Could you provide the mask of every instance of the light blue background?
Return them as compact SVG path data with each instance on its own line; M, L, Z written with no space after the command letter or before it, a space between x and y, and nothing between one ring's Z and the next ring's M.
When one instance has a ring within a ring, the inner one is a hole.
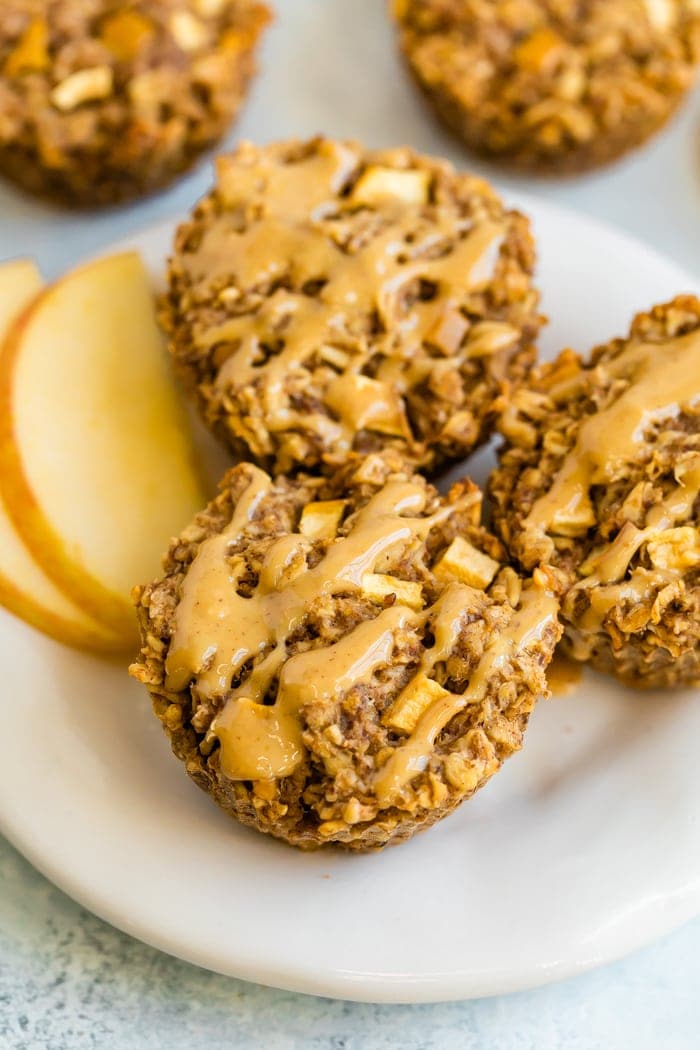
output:
M0 838L0 1050L81 1050L95 1047L134 1050L222 1050L229 1047L272 1050L366 1050L456 1048L472 1050L696 1050L700 1045L700 919L629 959L566 983L508 997L468 1003L410 1007L372 1006L321 1000L261 988L207 973L147 948L89 915L54 888ZM454 143L433 126L398 67L381 0L278 0L278 22L267 38L263 60L267 71L258 82L237 134L258 139L323 130L340 135L362 135L370 108L378 131L374 142L406 142L429 151L454 150ZM696 96L673 126L643 151L610 171L561 182L503 178L465 155L464 163L493 177L511 200L521 188L622 226L670 256L700 278L700 99ZM64 213L0 186L0 259L17 254L35 254L48 277L140 226L186 210L211 178L206 165L165 195L130 207L97 215ZM386 91L370 99L362 88L377 67L386 68ZM340 90L351 67L357 90ZM296 92L284 91L285 78L295 78ZM4 726L5 746L11 746L12 726ZM308 95L308 106L299 103L299 88Z

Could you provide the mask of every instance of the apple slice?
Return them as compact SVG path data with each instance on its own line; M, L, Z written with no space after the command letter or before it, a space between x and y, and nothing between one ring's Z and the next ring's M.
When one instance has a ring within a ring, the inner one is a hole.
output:
M161 555L170 537L178 533L205 503L186 416L175 388L156 321L149 280L138 254L130 252L102 258L70 273L40 294L11 328L0 352L0 492L13 523L44 572L84 611L123 637L134 631L134 615L129 596L132 585L157 575Z
M77 648L94 650L100 652L118 652L134 648L134 631L125 637L98 623L69 600L41 569L22 542L2 504L0 504L0 604L32 626L59 641Z
M71 602L42 571L29 553L15 529L1 501L0 504L0 604L39 630L67 644L104 651L116 650L124 647L123 642L116 634L96 622ZM32 260L18 259L0 265L0 345L15 316L21 313L38 293L43 284L39 271Z
M42 287L43 281L37 266L32 259L18 258L0 264L0 339L3 339L11 323L38 293Z

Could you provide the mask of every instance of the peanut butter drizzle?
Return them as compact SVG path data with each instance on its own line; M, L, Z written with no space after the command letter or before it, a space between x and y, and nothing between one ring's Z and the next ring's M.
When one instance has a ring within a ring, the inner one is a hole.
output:
M614 540L596 557L590 574L575 584L567 597L567 605L575 600L576 594L583 590L588 592L589 605L577 622L584 631L593 632L600 630L607 615L616 607L628 602L638 605L648 602L658 590L679 577L665 570L635 570L629 578L625 579L632 560L645 543L689 516L700 491L700 456L694 456L676 467L677 486L660 502L649 509L644 528L640 529L631 522L626 522Z
M170 653L166 662L167 688L181 691L194 678L194 692L205 698L226 697L226 705L211 725L221 743L221 769L232 779L285 776L293 772L303 756L299 711L305 697L328 699L364 680L390 658L396 629L422 621L413 610L397 605L358 627L333 646L289 657L286 643L316 598L360 589L364 574L385 569L393 557L408 545L425 538L433 527L460 508L460 502L443 506L430 516L417 517L425 507L426 491L414 482L390 482L355 515L348 535L335 537L319 563L308 569L306 557L311 541L299 534L283 535L272 543L265 556L255 591L247 598L236 593L237 574L246 570L226 554L254 515L259 500L272 483L262 471L257 471L239 501L228 529L202 543L183 584ZM231 690L231 679L251 658L259 661L243 684ZM276 702L268 707L263 702L279 675Z
M357 164L356 154L352 149L336 141L324 140L315 152L291 164L281 165L266 154L255 151L255 166L246 167L226 156L220 157L217 162L217 183L219 195L228 207L244 206L253 201L260 204L272 200L279 212L301 220L314 214L343 189L353 174Z
M535 502L524 524L543 532L556 532L558 524L587 504L591 486L611 481L621 464L634 460L638 443L642 441L645 428L659 418L677 413L681 404L691 402L700 397L700 331L693 332L661 343L633 343L616 358L598 366L613 378L628 380L629 385L611 405L588 418L580 427L575 445L566 458L550 490Z
M328 647L294 655L284 665L281 672L276 702L273 706L262 706L247 698L238 698L235 703L229 702L216 722L216 731L222 745L221 770L232 779L271 779L292 774L303 757L303 743L298 711L307 703L329 704L352 686L371 681L372 675L380 668L390 663L396 630L409 624L417 617L404 607L395 606L385 610L374 620L362 623L338 642Z
M495 638L487 648L472 675L464 694L449 694L439 699L423 714L409 740L395 751L379 772L375 781L374 789L380 808L391 806L405 785L426 768L438 735L455 716L467 706L483 702L493 677L529 646L540 640L549 625L556 622L559 603L551 594L532 586L522 592L520 607L513 615L508 627ZM457 591L449 589L445 592L447 613L438 614L435 627L437 641L439 629L443 640L437 655L430 650L427 663L433 666L446 654L442 648L455 630L454 614L460 604Z
M389 223L362 246L344 251L316 222L314 216L343 215L358 205L334 195L351 174L341 146L327 143L321 157L262 171L220 168L221 195L227 203L258 201L265 212L242 231L236 216L224 211L206 231L197 252L184 258L194 284L234 276L238 288L253 289L284 278L299 289L309 282L325 281L316 297L280 289L254 313L231 318L215 328L203 328L196 334L196 344L204 349L227 342L235 348L219 370L215 385L222 390L258 380L268 430L317 428L320 414L291 410L284 395L285 384L326 344L346 351L351 357L344 371L359 376L373 354L385 354L373 380L374 410L369 413L361 385L347 383L342 413L337 411L338 397L326 406L338 417L327 421L328 437L342 449L351 445L356 430L363 427L411 437L398 395L424 375L432 361L422 349L427 335L446 314L458 308L466 291L484 288L493 275L505 233L504 225L486 221L469 230L463 219L464 235L448 254L438 254L455 234L455 216L439 210L418 239L415 232L424 204L393 199L383 202L380 214ZM403 305L409 287L419 279L436 284L434 299ZM376 314L386 335L370 337L368 326ZM282 348L268 356L263 344L282 340ZM406 341L409 351L396 355L396 338ZM453 365L469 353L455 349ZM267 185L264 195L259 186L261 179Z
M262 650L269 638L266 624L258 609L251 608L249 602L236 593L237 573L227 562L226 553L231 543L237 539L255 512L257 504L269 489L271 481L263 471L254 468L253 479L239 500L229 526L221 533L202 544L187 573L176 615L176 625L166 662L166 688L176 691L184 689L193 675L198 676L198 686L203 695L210 695L227 688L232 676L251 654Z
M581 665L560 652L556 652L554 657L547 670L547 682L549 689L553 696L563 696L570 695L579 683L582 676L582 669Z

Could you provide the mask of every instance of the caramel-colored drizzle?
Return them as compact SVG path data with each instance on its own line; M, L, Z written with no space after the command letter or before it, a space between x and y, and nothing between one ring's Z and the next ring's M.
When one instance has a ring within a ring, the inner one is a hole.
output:
M612 481L621 464L635 460L646 428L657 419L677 413L681 404L700 398L700 331L696 331L661 343L632 343L616 358L599 366L612 378L628 380L628 386L608 407L589 417L579 429L575 446L567 456L548 492L535 502L525 522L525 527L556 534L557 529L590 505L590 487Z
M426 768L439 733L465 707L483 702L493 678L520 654L541 640L547 628L557 620L559 602L551 594L534 586L522 590L520 607L513 615L509 624L489 644L473 673L463 694L449 693L433 703L422 716L408 741L396 750L379 772L374 787L379 806L384 808L391 805L408 782ZM449 654L460 609L464 610L464 600L460 601L459 589L468 590L459 584L444 593L450 613L441 624L445 612L438 612L435 627L436 645L424 655L423 670L428 673ZM441 645L438 631L445 631Z
M390 482L355 515L348 534L336 536L317 565L306 567L310 540L297 533L281 536L268 548L255 591L245 598L235 591L242 560L228 553L256 513L258 502L270 486L269 477L256 469L226 531L202 543L184 581L166 671L168 689L183 690L193 678L195 694L205 698L226 697L226 704L211 725L221 744L221 770L232 779L269 779L291 775L304 758L300 711L306 703L331 704L355 685L370 682L378 670L391 664L397 631L430 625L435 644L425 652L417 671L429 674L452 653L474 597L473 589L453 581L430 609L418 612L397 602L328 647L288 655L287 642L317 597L360 590L365 573L385 570L402 550L425 537L442 519L460 509L459 500L422 518L427 493L418 483ZM540 636L556 614L557 602L550 596L534 587L523 590L522 604L503 633L488 646L464 696L450 694L427 709L410 738L379 772L375 785L380 806L389 806L402 787L425 766L438 733L459 710L484 698L491 676ZM232 680L250 659L257 661L242 685L232 688ZM264 703L271 690L276 694L274 704Z
M588 562L589 575L577 582L567 595L567 605L572 607L578 593L586 590L589 603L582 615L577 618L577 627L588 633L597 632L612 609L628 603L641 606L680 574L663 570L636 570L626 579L633 558L649 540L653 540L666 530L689 517L700 491L700 456L695 456L676 467L678 486L648 511L644 528L640 529L628 520L613 541ZM584 639L580 638L573 643L577 658L587 658L588 652Z
M559 651L557 651L547 670L547 684L552 696L566 696L572 693L580 682L582 675L582 668L580 663L576 662Z
M271 483L269 477L257 468L252 468L255 473L248 487L237 503L231 522L225 530L202 544L188 571L176 616L176 625L166 662L167 688L176 691L184 689L194 673L198 678L198 690L206 697L228 689L232 677L251 655L263 650L268 640L267 625L257 609L236 592L237 580L236 566L229 565L226 551L241 534L254 513L259 500L268 492Z
M383 202L382 215L387 225L369 237L366 244L344 250L315 221L314 216L358 206L334 198L340 179L349 177L347 149L327 142L321 155L261 173L254 169L233 172L224 168L219 178L233 180L223 196L229 201L254 199L261 178L268 180L262 214L241 231L234 217L225 212L207 229L197 252L184 258L194 284L235 276L236 284L248 290L284 278L300 288L308 282L325 281L316 297L280 289L254 313L231 318L216 327L202 326L195 336L196 344L205 350L225 343L234 348L219 370L215 385L222 391L258 380L267 430L323 428L326 438L340 450L350 446L358 429L364 428L411 438L400 395L429 372L435 362L423 349L424 341L460 305L466 290L480 290L492 279L505 232L502 224L483 222L470 229L463 219L464 236L448 254L439 253L454 235L456 217L440 210L417 238L422 204L395 199ZM325 406L333 413L292 409L283 393L286 386L325 345L343 351L335 366L342 372ZM437 286L433 299L412 301L408 310L404 304L409 286L421 280ZM357 382L371 355L383 355L367 390ZM370 337L367 325L376 315L385 335ZM456 366L469 352L455 346L451 362ZM279 339L283 345L269 355L264 345Z
M298 710L307 703L331 704L337 697L353 686L370 682L375 671L391 662L396 630L413 622L416 616L404 607L395 606L381 612L375 620L362 623L334 645L291 656L282 667L275 705L267 706L241 695L228 703L216 721L216 731L222 746L221 768L231 779L268 779L290 775L302 759L303 745ZM250 691L259 695L259 687Z

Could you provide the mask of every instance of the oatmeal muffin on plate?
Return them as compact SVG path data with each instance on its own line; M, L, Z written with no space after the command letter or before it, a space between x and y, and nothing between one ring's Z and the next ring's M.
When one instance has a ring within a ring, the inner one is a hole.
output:
M490 482L496 528L519 564L526 570L543 562L553 567L560 580L565 649L576 659L585 660L633 685L648 687L700 683L700 298L682 296L635 317L628 337L595 348L588 363L569 350L538 370L529 389L519 391L500 422L506 443Z
M523 169L539 172L577 172L606 163L642 143L670 117L691 85L700 56L700 8L694 0L394 0L393 9L399 29L400 45L411 72L440 117L473 149Z
M239 108L255 66L254 47L269 17L268 9L256 0L69 0L7 0L0 5L0 171L30 191L80 206L109 204L153 191L171 181L223 136Z
M238 454L273 472L336 469L351 452L368 453L387 447L399 450L413 463L427 469L464 456L485 439L514 386L524 378L536 355L533 343L541 322L533 283L534 247L528 220L505 207L485 181L455 171L451 164L404 149L366 150L356 143L318 138L259 147L246 143L218 161L216 186L177 233L162 316L177 367L187 387L194 391L205 422Z
M163 578L135 591L144 648L131 673L148 687L156 713L189 775L229 813L243 823L307 849L335 843L358 851L401 840L441 818L481 787L520 745L536 697L546 692L545 671L559 637L558 603L545 570L524 579L505 565L502 544L480 526L481 492L469 480L458 483L445 499L421 476L409 472L400 453L384 452L351 459L330 479L302 474L274 480L254 464L238 464L223 479L220 494L170 546Z

